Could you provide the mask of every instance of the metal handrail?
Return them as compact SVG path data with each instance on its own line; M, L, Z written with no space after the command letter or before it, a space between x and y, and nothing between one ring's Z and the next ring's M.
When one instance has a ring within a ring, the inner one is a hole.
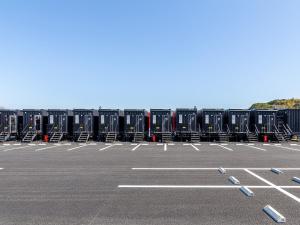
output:
M292 136L293 132L289 125L287 124L286 123L286 127L288 131L289 131Z
M246 125L246 133L249 134L250 132L248 125Z
M276 125L272 125L274 126L274 129L276 134L280 133Z
M229 135L230 131L228 124L226 124L227 128L227 132Z
M256 125L254 125L255 127L255 133L258 137L259 131Z

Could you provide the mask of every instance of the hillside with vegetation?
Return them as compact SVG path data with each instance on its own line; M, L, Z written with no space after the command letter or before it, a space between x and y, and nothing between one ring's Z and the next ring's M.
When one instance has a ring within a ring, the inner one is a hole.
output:
M264 103L256 103L251 106L250 109L286 109L284 108L291 109L299 109L300 107L300 99L293 98L291 99L278 99L274 100Z

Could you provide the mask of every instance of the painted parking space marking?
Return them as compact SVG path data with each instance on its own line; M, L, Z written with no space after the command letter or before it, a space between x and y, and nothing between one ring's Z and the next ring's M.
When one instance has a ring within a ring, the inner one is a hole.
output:
M188 143L190 144L182 144L185 146L191 146L194 150L199 151L200 151L194 144Z
M149 168L143 167L136 167L134 168L130 168L133 170L170 170L217 170L221 167L209 167L205 168L195 167L176 167L178 168L172 167L147 167ZM262 171L270 171L271 169L270 167L264 168L255 168L257 167L249 168L225 168L225 167L222 169L229 170L234 170L232 171L239 170L243 170L247 169L253 171L251 170ZM276 168L285 171L300 171L300 168Z
M51 145L53 146L43 147L45 148L40 148L35 150L36 152L45 150L59 147L58 145Z
M168 146L175 146L175 143L168 143Z
M250 145L247 145L241 144L241 146L245 146L250 148L255 149L262 151L267 151L267 150L262 148Z
M0 170L3 170L5 168L0 168Z
M79 145L79 146L68 149L65 151L72 151L86 146L88 145Z
M233 151L234 150L230 148L219 144L215 144L215 146L218 146L224 149L229 151Z
M171 188L190 189L235 189L239 189L243 187L246 187L250 189L274 189L274 187L267 185L222 185L118 185L118 188ZM288 188L295 189L300 189L300 186L276 186L276 187L288 189Z
M283 146L273 145L273 146L278 148L290 150L295 151L300 151L300 149L297 149Z
M8 151L21 149L28 148L32 146L27 146L29 145L26 146L16 147L8 149L4 149L3 152L7 152Z
M138 149L141 145L142 144L139 144L135 146L131 151L134 151Z
M10 146L12 144L6 143L4 143L3 146Z
M136 143L131 143L132 147L133 146L139 145Z
M15 146L21 146L21 143L14 143L16 144L12 144Z
M200 151L195 145L191 144L191 148L192 146L196 151Z
M113 144L109 144L111 145L107 145L107 146L100 149L97 151L104 151L114 146Z
M167 144L164 144L164 151L167 151Z
M280 192L293 199L299 203L300 203L300 198L299 198L296 196L287 191L282 188L278 186L277 186L269 181L253 172L248 169L245 169L246 172L260 180L269 185L272 187L273 187Z

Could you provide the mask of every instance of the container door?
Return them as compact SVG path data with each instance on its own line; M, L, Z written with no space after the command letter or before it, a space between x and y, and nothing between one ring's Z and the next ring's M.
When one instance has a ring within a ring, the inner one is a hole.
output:
M241 115L240 117L240 121L239 132L246 132L247 129L246 128L248 120L246 115Z
M3 132L8 133L9 131L9 116L8 115L4 115L3 121L0 121L4 123L1 123L2 128L1 131L3 130Z
M214 118L214 132L215 132L217 133L222 131L222 120L221 115L215 115Z
M60 115L59 118L59 128L60 132L65 132L63 133L67 132L67 116L65 115Z
M34 115L34 124L33 131L35 129L37 131L41 131L41 115Z
M162 115L162 132L169 132L169 126L170 128L169 124L170 126L169 116L167 115Z
M92 116L90 115L85 115L84 118L84 131L88 132L92 132Z
M144 132L143 129L143 116L141 115L137 115L136 118L136 128L135 132Z
M273 115L267 115L267 130L266 132L268 133L273 132L274 129L273 129L275 125L275 116Z
M9 132L12 133L17 133L17 116L15 115L10 115L9 118Z
M110 132L115 132L115 133L117 132L118 122L118 116L116 115L111 115L110 118Z
M188 131L191 132L197 130L195 129L196 127L196 123L195 125L196 120L196 116L193 114L189 114L188 117Z

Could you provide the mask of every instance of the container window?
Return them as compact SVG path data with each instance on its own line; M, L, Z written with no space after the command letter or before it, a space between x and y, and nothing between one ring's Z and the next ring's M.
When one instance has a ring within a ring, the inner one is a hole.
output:
M209 124L209 115L205 115L205 124Z
M128 126L130 123L130 115L127 115L126 121Z
M236 115L232 115L232 124L236 124Z
M79 115L75 115L75 124L79 124Z
M182 114L179 114L179 124L182 124L183 121Z
M258 115L258 124L262 124L262 115Z
M101 115L101 124L105 124L105 119L104 115Z
M153 115L153 124L156 124L156 115Z
M49 123L52 124L54 123L54 115L50 115L49 121L50 119Z

